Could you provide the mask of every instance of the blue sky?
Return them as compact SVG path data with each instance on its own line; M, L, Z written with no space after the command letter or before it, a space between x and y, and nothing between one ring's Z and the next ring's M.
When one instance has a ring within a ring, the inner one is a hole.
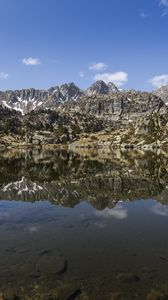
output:
M96 80L101 79L107 81L111 80L122 88L131 88L143 90L151 90L164 84L168 83L168 0L27 0L0 0L0 90L30 88L46 88L68 82L73 82L81 88L86 88Z

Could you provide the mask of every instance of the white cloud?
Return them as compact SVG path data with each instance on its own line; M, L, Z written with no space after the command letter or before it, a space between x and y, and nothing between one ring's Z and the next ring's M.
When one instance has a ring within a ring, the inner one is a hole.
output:
M164 10L161 16L163 17L167 15L168 13L168 0L160 0L159 2L160 6L164 7Z
M117 72L115 73L101 73L97 74L92 78L96 81L98 80L102 80L106 83L112 82L118 86L119 87L121 86L128 81L128 74L125 72Z
M160 0L160 5L162 5L166 7L168 7L168 0Z
M79 71L79 75L81 78L85 77L85 74L82 70L80 73Z
M38 65L42 64L41 63L39 59L37 58L27 57L29 58L26 58L22 59L22 62L23 64L28 66L29 65L33 66Z
M162 75L156 76L150 79L149 82L150 83L155 87L157 88L161 88L160 87L168 84L168 74L164 74Z
M106 64L102 62L97 62L99 63L91 63L89 67L89 70L92 71L102 71L106 69L107 67L107 65Z
M0 73L0 80L3 80L8 79L9 75L7 73L1 72Z

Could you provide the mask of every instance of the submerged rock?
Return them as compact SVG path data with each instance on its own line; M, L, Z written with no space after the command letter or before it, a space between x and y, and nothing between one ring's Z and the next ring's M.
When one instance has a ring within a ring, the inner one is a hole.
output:
M117 275L117 280L121 281L125 283L139 282L138 281L140 280L139 276L136 275L132 273L121 273Z
M41 255L37 261L36 266L36 272L47 275L55 275L60 276L67 272L68 264L67 260L61 255L54 251L46 251Z

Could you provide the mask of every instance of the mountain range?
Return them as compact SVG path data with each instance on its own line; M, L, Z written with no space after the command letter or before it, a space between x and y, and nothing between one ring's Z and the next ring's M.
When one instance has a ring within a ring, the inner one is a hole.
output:
M47 90L40 90L31 88L29 89L16 90L14 91L11 90L3 92L0 92L0 104L4 107L18 111L22 113L23 115L35 109L44 108L46 109L58 107L60 105L66 102L72 101L76 101L84 96L101 95L105 95L110 94L114 92L118 92L117 88L112 82L107 85L102 81L98 81L86 90L82 90L73 83L64 84L60 86L51 87Z
M47 90L26 89L13 91L0 91L0 144L9 146L14 143L19 144L35 144L33 145L46 144L75 143L82 138L82 145L84 135L87 134L88 140L85 135L85 141L98 146L100 142L113 145L142 145L148 144L157 147L163 143L164 145L168 143L167 137L168 117L168 86L165 86L152 93L133 90L120 90L112 83L107 84L102 81L98 81L86 90L82 90L73 83L64 84L60 86L52 87ZM102 141L103 131L105 136Z
M87 90L82 90L73 83L69 83L58 86L52 87L47 90L32 89L34 88L11 91L13 90L4 91L0 91L0 105L7 108L16 110L20 112L24 115L28 113L33 110L42 109L53 109L58 107L65 103L72 102L76 102L80 99L89 97L107 95L111 95L115 98L120 99L124 96L126 101L131 101L129 98L128 92L131 94L131 97L135 97L136 91L130 90L132 91L121 91L111 82L107 84L102 81L97 81L91 86ZM168 87L164 87L153 93L157 96L163 100L164 102L168 104ZM138 93L141 97L141 92L137 92Z

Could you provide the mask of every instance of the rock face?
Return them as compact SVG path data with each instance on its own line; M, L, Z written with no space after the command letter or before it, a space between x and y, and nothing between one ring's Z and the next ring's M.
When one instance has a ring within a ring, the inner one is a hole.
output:
M28 113L33 110L42 108L45 109L52 109L57 107L66 102L72 101L76 101L83 96L88 95L110 94L110 93L119 91L117 88L112 82L107 85L102 81L98 81L86 91L83 91L79 88L73 83L64 84L60 86L52 87L47 90L26 89L13 91L11 90L3 92L4 91L0 91L0 104L4 107L18 111L22 113L23 115Z
M79 88L73 83L64 84L60 86L52 87L47 90L26 89L13 91L11 90L3 92L4 91L0 91L0 105L7 108L15 110L22 113L23 115L28 113L33 110L42 108L45 109L52 109L57 107L66 102L73 101L75 102L83 96L89 95L98 95L103 94L101 95L109 94L114 92L118 92L117 88L113 83L109 83L107 86L103 81L99 81L94 84L87 90L83 91Z
M168 144L167 138L168 132L168 114L158 115L160 114L154 114L147 116L143 116L139 118L128 127L121 130L116 131L112 132L111 145L120 144L121 148L125 147L126 148L132 148L155 149L160 148Z
M85 133L90 134L97 133L103 130L111 132L111 143L117 145L120 139L120 144L127 142L137 144L138 140L143 141L142 138L154 143L155 139L164 140L168 143L167 136L168 108L162 99L152 93L143 92L132 90L118 90L116 86L112 83L106 84L102 81L98 81L91 86L88 90L82 91L72 83L54 87L47 90L41 90L29 89L25 90L0 92L0 146L10 146L14 138L17 144L20 143L37 145L48 144L69 144L81 139L79 136ZM162 115L164 122L159 121ZM11 135L10 139L5 138Z
M154 94L163 100L166 105L168 105L168 85L164 86L162 86L162 87L155 91L154 90Z
M118 88L111 82L106 85L104 81L98 81L96 82L92 85L92 86L87 89L85 94L88 96L99 95L105 95L110 94L114 92L119 92Z
M146 113L151 113L166 109L163 101L158 97L150 93L144 93L132 90L128 91L119 91L113 83L104 84L106 83L102 81L97 81L90 87L87 90L83 91L77 87L74 83L64 84L60 86L52 87L47 90L43 90L27 89L21 90L0 92L0 105L9 109L13 109L24 115L34 110L43 109L55 109L59 107L61 111L64 109L68 112L75 111L101 117L115 120L121 118L131 119L133 117Z
M76 111L85 113L86 115L90 114L104 119L113 121L120 120L126 120L130 122L135 118L141 117L142 115L146 115L156 113L165 113L167 110L167 108L162 100L155 95L151 93L132 91L114 92L110 94L103 94L87 96L83 97L74 103L74 102L65 105L65 111Z
M41 108L54 108L58 106L62 103L70 100L75 101L79 98L85 94L79 88L74 85L74 83L68 83L70 84L66 84L59 86L49 88L51 89L45 90L25 89L21 90L11 91L11 90L3 92L1 90L0 95L0 104L5 107L11 109L13 109L22 113L23 114L29 113L30 111Z

